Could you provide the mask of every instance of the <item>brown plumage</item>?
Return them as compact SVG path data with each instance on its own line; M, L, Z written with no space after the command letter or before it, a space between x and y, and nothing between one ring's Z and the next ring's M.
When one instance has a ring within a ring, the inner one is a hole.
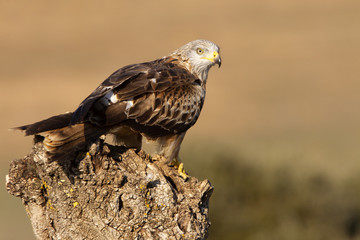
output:
M15 128L25 131L26 135L40 135L44 137L44 144L51 156L56 157L84 148L87 144L104 134L114 134L117 141L129 147L141 148L141 135L148 139L155 140L160 144L160 153L169 162L174 159L178 159L180 145L187 130L194 125L198 118L204 102L205 94L205 89L208 71L214 64L221 64L218 47L212 42L205 40L197 40L187 44L165 57L154 61L130 65L124 67L118 70L111 75L85 99L73 113L67 113L28 125Z

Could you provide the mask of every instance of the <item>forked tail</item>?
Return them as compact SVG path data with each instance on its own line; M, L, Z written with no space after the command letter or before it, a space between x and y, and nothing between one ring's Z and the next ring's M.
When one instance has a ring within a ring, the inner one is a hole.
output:
M15 129L24 131L26 135L39 135L44 137L43 143L49 155L52 160L58 159L76 151L84 149L89 142L94 140L100 136L108 131L108 128L104 127L101 128L93 124L89 123L80 123L72 125L69 125L72 117L72 113L67 113L55 116L49 118L35 123L14 128Z

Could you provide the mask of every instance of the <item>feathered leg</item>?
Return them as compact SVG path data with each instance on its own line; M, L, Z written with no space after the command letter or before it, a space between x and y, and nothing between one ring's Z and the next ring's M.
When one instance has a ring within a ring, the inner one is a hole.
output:
M166 163L168 164L172 164L178 168L178 172L183 179L184 177L185 181L188 177L188 176L185 171L183 165L179 156L180 147L183 140L186 132L184 132L179 134L167 136L162 137L158 139L159 147L160 149L159 154L166 159Z
M158 140L160 150L159 153L162 156L166 159L166 163L170 163L174 160L180 161L179 155L180 147L185 135L185 131L183 133L172 135L161 137Z

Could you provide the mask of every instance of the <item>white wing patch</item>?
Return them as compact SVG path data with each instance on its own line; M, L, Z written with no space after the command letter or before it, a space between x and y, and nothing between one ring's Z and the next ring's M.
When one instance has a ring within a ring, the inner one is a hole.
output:
M132 98L128 100L126 106L125 111L129 111L129 110L133 105L133 98Z
M112 94L111 99L110 97L110 101L113 103L115 103L119 100L118 99L116 94Z
M113 91L110 91L102 98L102 102L106 105L114 104L114 103L118 102L118 98L117 98L116 94L113 93Z
M151 77L150 82L155 83L157 82L156 78L152 78Z

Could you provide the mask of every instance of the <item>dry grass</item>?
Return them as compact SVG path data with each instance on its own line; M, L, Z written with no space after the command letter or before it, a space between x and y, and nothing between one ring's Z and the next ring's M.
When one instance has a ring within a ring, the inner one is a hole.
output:
M25 155L29 150L31 141L16 133L8 132L7 128L31 122L56 114L71 110L114 70L124 65L160 57L191 40L203 37L220 44L223 63L222 69L211 69L205 106L197 125L190 130L183 147L183 157L189 171L211 180L217 187L214 197L213 236L229 233L227 239L263 239L266 235L278 239L307 239L312 233L315 240L332 236L344 239L344 231L337 232L347 215L341 210L351 206L357 209L355 190L359 181L352 179L359 171L360 112L358 108L360 83L360 2L352 0L312 1L308 0L295 2L282 0L264 1L165 1L123 2L71 1L51 2L42 0L35 3L27 1L0 1L0 10L0 109L2 113L1 164L4 175L11 159ZM7 239L23 239L24 235L15 229L18 221L27 222L21 206L3 190L0 224L0 230ZM234 217L219 215L221 206L227 205L231 191L240 199L240 214ZM305 207L305 223L299 223L292 209ZM200 165L217 153L220 157L215 158L204 173ZM199 153L199 157L192 162L192 153ZM225 174L215 173L213 167L221 170ZM224 186L234 184L233 192ZM205 157L200 154L215 148ZM316 219L334 219L331 223ZM29 226L25 224L26 234L30 234ZM278 186L279 182L287 182L286 186ZM242 194L254 196L243 199ZM330 215L322 214L332 208ZM317 228L318 234L308 230ZM308 199L319 199L315 203ZM346 200L343 194L351 196Z

